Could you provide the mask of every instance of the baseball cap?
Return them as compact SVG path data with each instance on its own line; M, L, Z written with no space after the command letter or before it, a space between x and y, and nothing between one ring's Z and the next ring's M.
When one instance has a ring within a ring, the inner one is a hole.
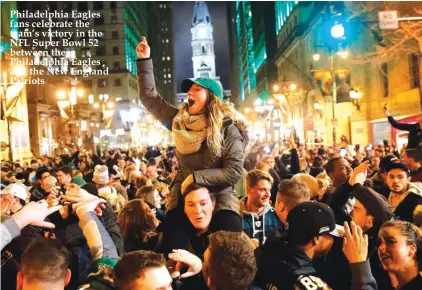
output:
M22 185L18 184L10 184L1 191L0 194L9 194L19 198L26 201L27 197L26 187Z
M187 93L193 84L196 84L202 87L206 88L210 90L221 100L223 100L223 90L221 86L217 81L210 78L198 78L194 79L186 79L182 81L181 88L182 92L183 92Z
M402 162L392 162L388 164L387 163L386 171L387 173L393 169L400 169L404 171L408 174L410 174L410 171L407 165Z
M360 184L356 184L355 187L351 193L365 208L369 215L374 216L374 223L376 226L380 226L384 223L390 220L394 215L392 210L390 206L386 201L381 198L380 194L369 188Z
M310 241L314 237L329 234L336 229L334 213L330 207L323 203L322 202L310 202L303 202L293 208L289 213L287 217L288 237L291 242L297 245L303 245Z
M379 168L380 168L380 172L383 173L388 172L387 168L388 168L390 164L397 162L399 162L399 159L394 155L388 155L383 157L382 157L380 161Z

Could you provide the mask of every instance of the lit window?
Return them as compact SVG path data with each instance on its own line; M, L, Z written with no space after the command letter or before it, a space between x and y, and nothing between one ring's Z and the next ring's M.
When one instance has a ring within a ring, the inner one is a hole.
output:
M167 60L170 61L170 57L167 57Z
M170 40L166 39L166 43L170 42L168 41Z
M168 74L168 78L171 78L171 74Z
M163 62L165 59L164 55L162 58Z
M168 81L164 80L164 84L167 84L167 82Z
M168 75L164 74L164 78L167 78L167 76Z

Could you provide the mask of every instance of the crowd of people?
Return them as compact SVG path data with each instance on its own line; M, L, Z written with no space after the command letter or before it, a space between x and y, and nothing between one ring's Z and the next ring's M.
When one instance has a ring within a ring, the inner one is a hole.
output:
M30 162L1 163L1 285L2 289L116 289L120 290L187 289L239 290L254 289L354 289L422 289L422 183L421 149L418 145L400 149L387 143L375 146L348 146L346 140L339 146L304 146L291 136L285 145L249 142L246 123L240 114L222 100L222 89L215 80L203 78L183 81L181 89L188 94L188 103L177 109L163 100L155 88L150 49L144 37L137 49L138 82L141 100L146 108L174 134L175 146L166 148L153 147L139 148L135 151L107 150L100 157L74 145L72 155L63 155L52 158L44 156Z

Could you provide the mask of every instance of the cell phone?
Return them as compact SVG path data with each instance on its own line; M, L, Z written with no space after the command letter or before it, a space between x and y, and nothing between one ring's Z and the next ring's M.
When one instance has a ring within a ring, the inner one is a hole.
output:
M342 148L340 151L340 155L343 159L347 154L347 153L346 149Z
M372 151L372 144L369 144L366 149L368 150L366 151Z

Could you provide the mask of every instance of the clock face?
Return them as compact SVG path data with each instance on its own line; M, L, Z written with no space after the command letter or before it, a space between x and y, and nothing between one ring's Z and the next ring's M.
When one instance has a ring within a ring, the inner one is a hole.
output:
M200 29L199 27L198 33L198 37L201 38L206 38L207 34L207 28L203 27L201 27Z

